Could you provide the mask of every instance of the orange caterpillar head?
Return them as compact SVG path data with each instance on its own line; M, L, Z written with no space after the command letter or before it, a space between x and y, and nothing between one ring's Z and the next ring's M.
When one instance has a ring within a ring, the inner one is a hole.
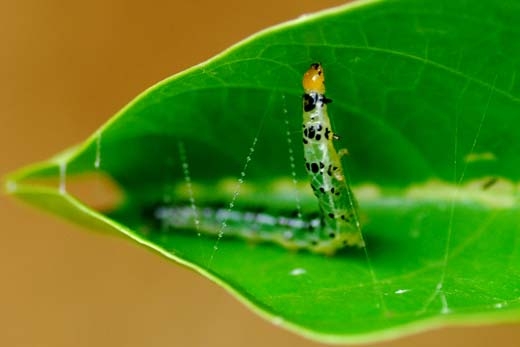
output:
M318 63L313 63L310 67L305 73L303 77L303 87L306 93L311 92L316 92L320 94L325 94L325 80L322 66Z

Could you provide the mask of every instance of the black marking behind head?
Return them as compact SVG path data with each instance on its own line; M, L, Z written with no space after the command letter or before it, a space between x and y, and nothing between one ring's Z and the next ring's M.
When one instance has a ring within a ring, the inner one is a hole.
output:
M316 105L319 100L318 94L313 92L314 93L307 93L303 94L302 101L303 99L303 107L305 112L309 112L313 110L316 106Z
M315 107L315 102L313 98L310 94L303 94L303 107L305 112L307 112L312 111Z

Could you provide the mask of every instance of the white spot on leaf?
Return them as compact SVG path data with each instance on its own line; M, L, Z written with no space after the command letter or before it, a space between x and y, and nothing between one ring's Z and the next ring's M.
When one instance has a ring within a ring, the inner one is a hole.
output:
M302 268L294 268L294 269L290 271L290 274L294 276L298 276L302 275L306 273L306 270Z

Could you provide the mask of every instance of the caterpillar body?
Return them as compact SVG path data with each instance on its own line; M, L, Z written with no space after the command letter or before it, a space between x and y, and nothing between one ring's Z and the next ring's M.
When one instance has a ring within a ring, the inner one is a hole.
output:
M225 223L225 236L242 238L254 241L275 243L292 250L304 249L318 245L320 241L318 232L322 225L321 216L312 216L298 217L293 213L273 215L263 211L245 210L229 210L228 208L210 207L196 208L198 213L194 214L193 207L187 204L175 206L159 206L154 209L154 218L160 221L163 228L181 229L195 225L197 216L199 230L209 234L217 235L220 227Z
M272 242L292 250L305 249L315 253L332 254L346 246L364 246L358 219L356 201L343 172L340 155L334 148L333 141L338 138L332 130L327 111L327 104L332 101L325 97L324 74L320 64L313 64L303 76L303 139L305 166L311 181L311 187L319 202L320 213L316 215L298 216L298 214L276 215L238 208L200 207L188 204L184 205L156 206L153 210L153 218L161 223L162 227L177 229L197 227L200 232L222 236L233 236L256 241Z
M344 174L340 158L347 150L337 152L332 141L339 139L332 130L330 121L327 111L327 104L333 101L325 97L325 79L322 66L314 62L303 76L303 139L305 166L311 181L311 187L319 202L323 225L320 231L320 242L316 245L310 247L311 251L319 253L332 253L345 246L364 246L357 210L357 203L347 180Z

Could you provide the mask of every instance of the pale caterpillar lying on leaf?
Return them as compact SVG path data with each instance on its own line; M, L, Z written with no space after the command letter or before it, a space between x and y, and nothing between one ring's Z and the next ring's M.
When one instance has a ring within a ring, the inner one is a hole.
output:
M159 206L154 209L154 218L160 222L163 228L184 229L196 229L201 232L223 236L234 236L257 241L273 242L289 249L305 249L315 253L332 254L346 246L364 246L357 214L357 204L344 174L340 160L341 155L334 149L333 142L338 137L333 133L327 111L327 104L332 101L325 97L324 74L320 64L312 64L303 77L303 139L305 166L310 178L312 189L319 202L320 213L317 217L289 215L273 215L263 212L231 208L197 207L193 205L181 205Z

